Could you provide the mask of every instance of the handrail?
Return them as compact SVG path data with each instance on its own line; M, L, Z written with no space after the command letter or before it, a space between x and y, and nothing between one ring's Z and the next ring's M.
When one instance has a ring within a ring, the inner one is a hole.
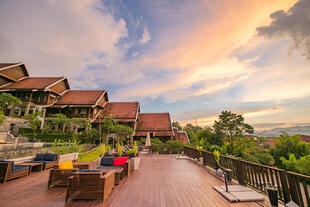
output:
M309 194L310 190L310 176L300 174L293 172L287 171L273 167L247 161L231 157L220 155L220 164L224 167L232 170L232 176L242 185L248 185L256 189L266 193L268 185L272 185L278 188L278 198L286 203L292 200L300 206L310 206L310 198ZM194 158L198 158L202 156L204 165L206 165L212 168L217 168L216 162L214 158L213 153L205 151L201 151L201 153L195 148L184 146L184 153L188 156Z

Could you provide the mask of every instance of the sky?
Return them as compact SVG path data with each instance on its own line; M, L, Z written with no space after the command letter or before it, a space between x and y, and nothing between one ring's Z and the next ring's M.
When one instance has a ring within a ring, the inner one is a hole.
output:
M0 0L0 62L16 62L23 61L32 76L66 76L69 80L72 89L107 89L110 101L140 101L141 112L170 112L172 121L178 121L182 124L212 125L217 116L225 109L245 116L245 121L253 125L257 131L277 127L284 127L310 124L310 0L304 0L216 0L95 0L76 1L72 0L59 1L55 0L27 1L15 0Z

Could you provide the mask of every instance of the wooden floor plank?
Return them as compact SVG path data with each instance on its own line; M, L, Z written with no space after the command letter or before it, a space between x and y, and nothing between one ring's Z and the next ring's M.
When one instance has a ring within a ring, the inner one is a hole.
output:
M234 207L254 207L259 206L257 202L235 203L230 203L215 191L211 186L219 185L223 185L223 182L188 160L177 160L171 155L147 155L142 157L139 170L132 173L130 177L122 181L120 185L115 187L111 196L102 204L98 201L76 200L65 203L66 188L58 187L47 189L47 184L49 171L44 171L40 173L34 173L27 177L10 181L5 184L0 184L0 207L29 207L45 206L62 207L128 207L156 207L160 206L165 207L172 207L176 206L187 207L195 207L206 206L219 207L223 206Z

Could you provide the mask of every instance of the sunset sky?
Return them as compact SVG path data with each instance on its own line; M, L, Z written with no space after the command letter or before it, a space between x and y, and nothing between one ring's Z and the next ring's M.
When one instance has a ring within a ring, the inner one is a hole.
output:
M310 0L304 0L190 0L112 0L62 1L50 0L30 1L0 0L0 62L16 62L23 61L32 76L66 76L74 89L107 89L110 101L140 101L142 112L170 112L173 121L178 121L184 124L189 122L200 125L211 125L221 111L230 110L235 113L242 113L247 121L258 130L299 125L310 125Z

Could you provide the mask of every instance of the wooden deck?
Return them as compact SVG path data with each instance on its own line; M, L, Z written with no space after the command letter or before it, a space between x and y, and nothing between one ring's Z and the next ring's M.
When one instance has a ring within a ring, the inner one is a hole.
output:
M45 171L41 173L34 173L27 177L10 181L5 184L0 184L0 207L22 207L51 206L55 207L59 206L63 207L76 206L103 206L124 207L128 206L133 207L149 207L153 206L180 207L199 207L203 206L218 207L230 206L237 207L265 206L260 203L253 202L239 203L229 203L211 187L217 185L224 185L221 181L209 173L204 169L200 168L188 160L177 160L171 155L144 156L141 161L139 170L131 174L129 178L122 181L120 185L116 187L108 200L103 203L96 201L75 200L65 203L65 198L66 188L56 187L47 189L49 171Z

